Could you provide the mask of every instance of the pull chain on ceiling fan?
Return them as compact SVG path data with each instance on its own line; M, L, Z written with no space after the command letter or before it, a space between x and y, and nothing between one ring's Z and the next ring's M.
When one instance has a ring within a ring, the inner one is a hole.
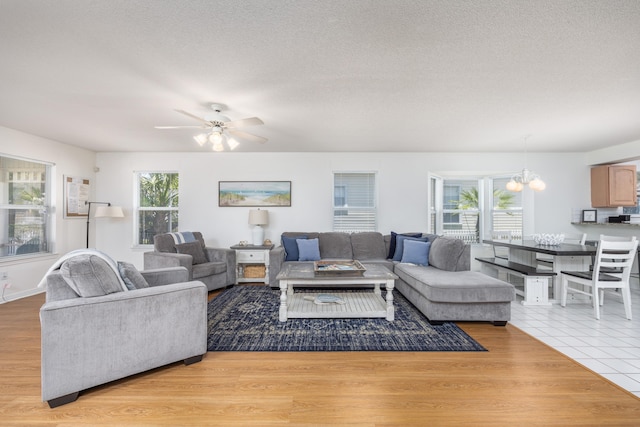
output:
M268 139L237 129L246 126L260 125L264 124L262 120L256 117L249 118L232 121L227 117L221 114L223 106L219 104L212 104L211 107L215 113L203 118L182 110L176 109L175 111L201 122L200 126L156 126L155 129L177 129L192 128L205 129L205 132L194 136L195 141L202 147L208 142L211 142L213 151L225 151L225 145L232 151L241 144L234 138L260 143L265 143Z

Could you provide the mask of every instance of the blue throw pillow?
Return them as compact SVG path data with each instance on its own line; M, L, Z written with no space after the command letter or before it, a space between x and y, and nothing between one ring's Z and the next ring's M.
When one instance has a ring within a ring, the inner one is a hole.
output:
M410 263L424 266L428 266L429 251L431 244L430 242L422 242L418 241L406 240L404 243L404 248L403 255L401 261L403 263Z
M320 260L319 241L317 237L313 239L297 239L298 248L299 254L299 261L315 261Z
M397 239L398 233L391 231L391 235L389 248L389 252L387 258L391 260L394 256L397 245ZM411 237L415 237L417 238L422 237L422 233L402 233L404 234L400 234L401 235Z
M298 247L296 239L307 239L307 235L299 235L301 236L291 237L281 236L282 245L285 250L285 261L298 261L299 255Z
M413 240L423 242L427 242L429 238L416 237L412 237L401 235L397 235L396 247L395 252L392 260L397 261L401 261L402 259L404 248L404 242L408 240Z

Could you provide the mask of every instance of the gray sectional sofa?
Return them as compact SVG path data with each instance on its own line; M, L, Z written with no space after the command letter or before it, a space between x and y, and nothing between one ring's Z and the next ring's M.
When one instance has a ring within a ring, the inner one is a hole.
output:
M291 262L305 262L295 260L296 254L288 254L285 248L297 237L310 239L318 238L320 258L324 260L344 260L357 259L365 265L373 263L387 267L399 277L395 285L396 289L427 317L431 323L437 324L447 321L488 321L498 325L504 325L510 320L511 304L515 297L515 289L511 284L475 271L470 271L470 246L460 240L436 235L421 235L431 242L427 266L404 263L391 259L390 248L394 245L392 235L383 235L377 232L346 233L334 232L285 232L282 236L282 244L271 251L270 258L270 283L272 287L278 287L277 275L285 264Z

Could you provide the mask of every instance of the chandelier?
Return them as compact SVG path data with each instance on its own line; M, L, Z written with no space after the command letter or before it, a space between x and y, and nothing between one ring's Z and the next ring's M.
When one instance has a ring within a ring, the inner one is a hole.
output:
M517 192L521 192L526 184L534 191L541 191L546 188L546 184L541 179L539 175L526 168L527 152L527 140L530 135L525 137L525 168L523 168L522 172L512 176L510 180L506 185L506 189L510 191Z

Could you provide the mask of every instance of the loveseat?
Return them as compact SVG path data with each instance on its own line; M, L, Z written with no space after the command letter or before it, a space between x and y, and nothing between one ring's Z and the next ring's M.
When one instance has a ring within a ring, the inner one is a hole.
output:
M411 233L383 235L377 232L346 233L334 232L284 232L281 238L281 245L272 250L270 256L270 283L273 288L279 286L276 276L287 262L300 262L300 254L295 254L297 239L318 239L318 255L321 260L358 260L365 265L375 263L387 267L399 277L394 287L428 318L431 323L438 324L447 321L489 321L497 325L504 325L510 320L511 303L515 298L515 289L511 284L475 271L470 271L471 258L469 244L465 244L462 240L429 234ZM404 246L406 241L418 241L429 242L427 265L419 265L414 262L402 262L403 254L397 251Z
M51 408L75 401L80 391L178 361L190 364L201 360L207 349L206 311L207 307L207 288L201 281L188 281L188 273L184 267L178 267L138 272L130 263L115 263L99 252L91 253L70 253L54 264L41 283L46 289L46 301L40 310L42 344L41 349L41 374L42 400L47 401Z

